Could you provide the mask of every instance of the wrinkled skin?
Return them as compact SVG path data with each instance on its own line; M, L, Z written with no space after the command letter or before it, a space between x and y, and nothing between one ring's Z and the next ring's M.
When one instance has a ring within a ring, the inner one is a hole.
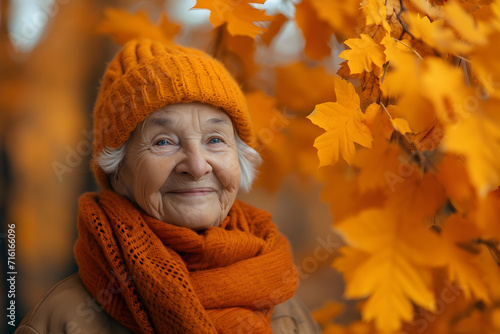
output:
M148 214L164 222L197 230L212 226L218 226L227 215L236 198L239 186L240 172L233 126L230 117L224 112L214 106L192 102L184 104L173 104L154 112L134 130L126 144L126 154L117 174L112 180L113 187L116 192L128 198L142 208Z

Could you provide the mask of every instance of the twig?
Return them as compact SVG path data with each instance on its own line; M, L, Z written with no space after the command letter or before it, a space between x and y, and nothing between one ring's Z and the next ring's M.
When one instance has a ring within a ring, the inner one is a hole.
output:
M498 241L494 240L488 240L477 238L479 239L473 239L476 243L485 245L488 249L493 259L497 264L499 267L500 265L500 252L498 248Z
M388 111L383 102L380 102L380 104L386 112L391 120L395 120L393 118ZM408 143L411 143L410 139L407 137L405 133L401 133L402 136L406 139ZM396 128L394 129L399 133L400 133ZM394 125L393 126L394 128Z
M417 52L405 43L400 40L397 39L393 37L393 39L397 42L402 44L412 51L414 53L422 60L423 60L423 59L418 52Z
M387 61L384 66L384 70L383 74L381 78L381 84L383 84L385 77L386 74L388 69L389 63L389 61Z
M456 57L465 62L470 63L472 62L468 59L464 57L457 55L453 55Z
M392 116L390 114L386 108L383 102L380 102L380 104L386 112L391 120L393 120Z

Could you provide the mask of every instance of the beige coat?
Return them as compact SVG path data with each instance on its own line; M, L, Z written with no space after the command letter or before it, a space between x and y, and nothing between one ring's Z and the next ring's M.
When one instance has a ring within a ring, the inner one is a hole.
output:
M55 285L47 294L31 311L23 320L14 334L123 334L131 332L113 319L99 306L84 286L78 274L74 274ZM303 304L294 297L288 301L276 306L272 317L271 326L274 334L281 333L292 333L303 334L308 333L319 334L320 330Z

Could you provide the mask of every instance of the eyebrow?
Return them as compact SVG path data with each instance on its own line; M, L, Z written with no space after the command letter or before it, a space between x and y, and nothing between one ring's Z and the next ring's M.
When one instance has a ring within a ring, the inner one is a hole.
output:
M155 117L150 119L151 122L153 126L158 127L162 127L173 124L173 120L169 118L159 117ZM223 118L217 118L216 117L208 119L206 123L214 124L216 125L220 124L225 125L232 126L231 122Z
M172 123L172 120L167 118L158 118L154 117L156 118L151 118L152 125L159 127L163 127Z
M212 118L208 120L207 123L218 124L223 124L227 125L232 126L232 123L229 121L225 119L221 118Z

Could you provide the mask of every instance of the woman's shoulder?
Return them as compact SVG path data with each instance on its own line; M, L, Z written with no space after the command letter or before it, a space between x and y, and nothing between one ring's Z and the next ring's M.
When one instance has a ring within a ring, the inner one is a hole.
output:
M300 334L318 334L322 332L319 325L315 322L306 306L296 297L292 297L292 298L283 303L276 306L272 315L271 324L273 334L295 333Z
M25 317L14 334L32 334L87 333L130 333L127 329L118 323L113 319L98 305L93 297L86 289L78 274L74 274L56 284Z

